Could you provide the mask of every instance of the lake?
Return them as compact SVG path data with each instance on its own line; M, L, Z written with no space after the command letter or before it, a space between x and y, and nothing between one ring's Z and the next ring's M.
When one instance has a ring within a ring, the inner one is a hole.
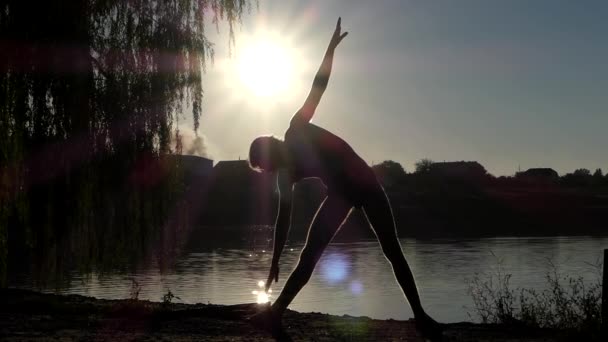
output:
M437 320L448 322L471 320L466 312L473 312L473 302L467 291L467 280L478 273L496 272L499 265L503 272L512 274L511 284L515 287L524 287L542 290L546 285L545 276L554 270L567 275L583 278L590 283L598 281L600 274L597 265L602 262L603 249L608 248L608 238L578 237L540 237L536 238L486 238L482 239L426 240L402 239L402 247L416 279L424 307ZM140 288L139 298L158 301L170 290L177 298L173 301L190 303L236 304L256 301L253 291L258 289L258 281L266 279L272 253L263 246L243 246L239 248L217 248L185 253L171 269L162 272L154 265L133 273L120 271L88 274L84 276L74 271L68 284L52 290L63 294L78 294L108 299L129 298L135 280ZM390 267L376 241L331 244L325 252L308 284L289 308L301 312L321 312L339 315L364 316L381 319L409 319L413 315L394 278ZM271 301L280 291L287 277L297 261L302 244L287 245L281 260L279 282L272 287ZM11 280L10 286L32 288L31 282L26 276Z

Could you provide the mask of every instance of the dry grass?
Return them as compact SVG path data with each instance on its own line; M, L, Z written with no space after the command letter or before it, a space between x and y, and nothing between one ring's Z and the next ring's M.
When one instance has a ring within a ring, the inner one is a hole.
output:
M558 329L584 335L592 339L599 338L601 331L601 266L599 262L593 265L598 270L596 279L590 282L585 280L580 276L566 275L559 273L554 264L551 271L546 274L546 287L540 291L534 289L514 287L510 283L512 275L503 271L500 260L497 268L487 273L477 274L468 281L468 293L472 297L474 306L469 313L470 317L485 323L506 324L526 327Z

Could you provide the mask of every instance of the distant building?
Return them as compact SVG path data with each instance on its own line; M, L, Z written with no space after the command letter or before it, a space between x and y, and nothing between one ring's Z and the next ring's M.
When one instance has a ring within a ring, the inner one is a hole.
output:
M256 172L250 168L247 160L224 160L217 163L213 168L208 196L209 200L205 212L205 221L209 224L234 225L243 224L265 224L272 223L274 219L273 213L276 208L273 197L276 180L271 174Z
M184 169L187 177L202 177L206 178L210 176L213 169L213 160L206 158L197 156L189 155L176 155L175 158L179 158Z
M231 178L234 180L241 180L246 177L250 176L253 171L249 166L248 161L244 160L222 160L217 163L213 168L213 172L216 177L224 177Z
M223 160L225 161L220 161L214 166L212 174L212 183L213 189L217 192L216 195L238 194L238 196L255 191L254 188L260 187L260 183L265 183L266 174L259 173L252 170L246 160Z
M516 178L528 180L533 181L555 181L559 179L558 173L554 170L550 168L531 168L525 171L516 173Z
M456 161L452 162L435 162L430 165L429 173L437 176L449 178L454 178L470 180L477 180L482 179L488 176L487 170L479 163L475 161Z

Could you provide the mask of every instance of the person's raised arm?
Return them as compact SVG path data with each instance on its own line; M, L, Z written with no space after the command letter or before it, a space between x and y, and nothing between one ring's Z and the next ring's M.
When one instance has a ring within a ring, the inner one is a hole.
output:
M310 91L303 105L294 116L291 121L296 120L303 122L308 122L311 120L323 94L327 86L332 68L334 52L337 46L348 33L348 32L341 33L341 18L339 18L334 32L320 67L315 77Z
M279 260L287 238L291 222L292 198L292 193L293 185L285 171L279 171L277 179L277 183L279 192L279 205L277 217L275 225L273 254L270 272L265 287L267 292L273 280L278 282L279 266Z

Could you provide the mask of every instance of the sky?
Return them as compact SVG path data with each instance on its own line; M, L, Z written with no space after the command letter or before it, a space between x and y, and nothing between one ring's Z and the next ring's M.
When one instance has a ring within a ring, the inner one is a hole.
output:
M439 161L476 160L494 175L513 175L519 168L550 167L562 174L581 168L608 170L608 95L608 2L603 1L517 0L504 1L478 0L441 1L370 0L301 1L259 0L259 10L254 7L237 28L235 46L230 48L227 28L221 24L219 33L209 26L209 37L216 45L214 62L209 64L203 81L204 99L200 133L204 138L209 156L216 161L230 159L246 159L250 143L257 135L270 134L282 137L292 115L303 103L339 16L348 35L337 48L330 82L313 119L314 123L342 137L370 164L388 160L398 161L409 172L414 171L414 163L423 158ZM269 42L283 51L270 63L286 70L277 91L261 95L247 86L243 72L243 59L259 41ZM179 124L185 127L191 126L191 118L186 113Z

